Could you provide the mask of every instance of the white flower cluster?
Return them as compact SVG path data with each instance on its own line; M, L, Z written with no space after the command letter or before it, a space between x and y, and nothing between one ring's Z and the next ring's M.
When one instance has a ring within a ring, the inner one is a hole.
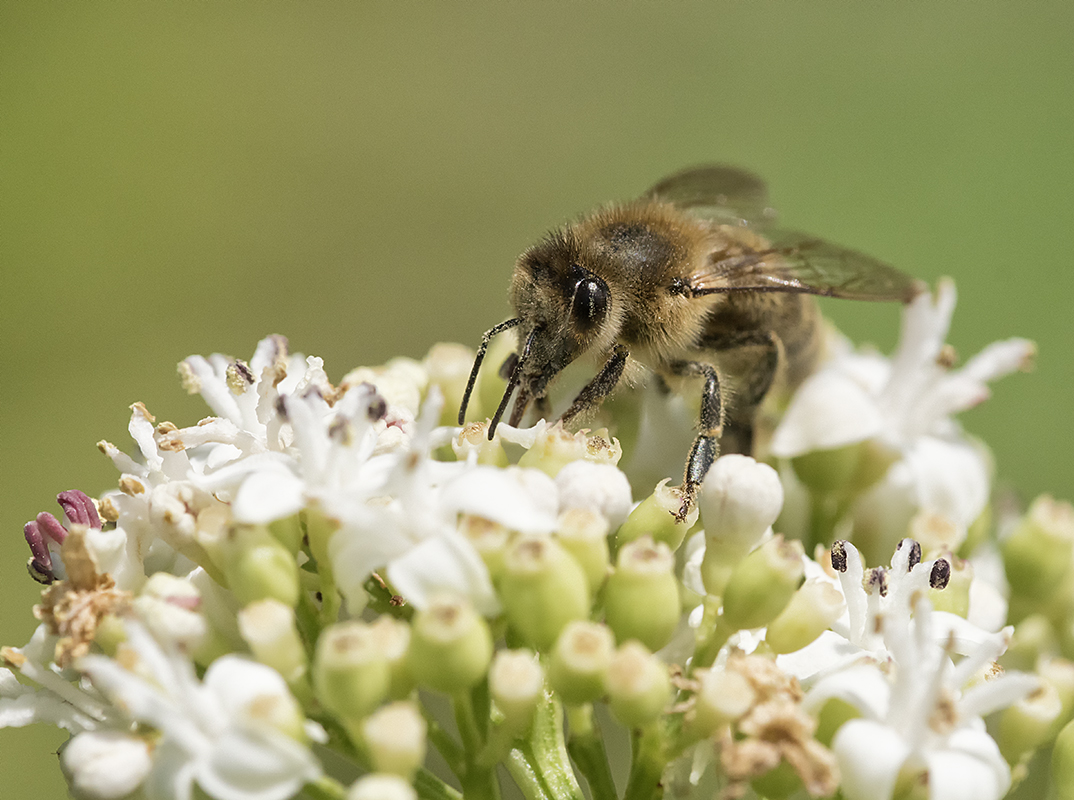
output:
M1032 348L1020 340L997 344L956 372L945 362L943 340L955 296L946 286L908 307L901 346L893 361L844 352L801 388L771 443L780 471L746 456L725 455L709 471L695 512L677 522L681 496L664 484L636 505L616 441L601 432L572 434L543 422L524 430L502 424L491 442L485 425L443 426L444 405L458 402L458 376L439 345L425 362L401 359L330 382L320 359L290 354L282 336L263 339L248 362L215 355L180 363L183 386L204 398L214 415L188 428L157 421L141 403L132 406L133 458L106 441L99 445L120 471L119 488L94 502L78 491L61 494L62 521L43 513L26 526L31 575L48 585L35 612L43 622L28 645L0 652L0 727L48 721L72 732L61 762L77 798L190 798L195 788L218 800L284 800L313 785L318 796L342 798L348 790L324 768L317 748L335 748L373 773L351 785L348 797L457 797L448 784L420 769L428 735L470 796L481 798L502 761L530 796L572 796L577 787L563 743L562 706L567 709L572 755L595 793L614 792L591 705L606 701L615 720L641 731L638 758L660 753L670 763L630 771L636 797L663 781L675 790L701 797L714 785L740 794L784 764L813 797L839 790L847 800L886 800L915 788L929 798L999 800L1012 783L1012 768L981 720L1040 688L1038 676L1000 672L995 664L1010 642L1003 581L989 581L984 560L976 577L954 554L988 500L990 476L982 450L963 436L949 415L983 398L986 382L1026 362ZM414 693L415 685L451 696L461 742L452 741ZM796 506L827 509L829 524L802 533L817 561L790 534ZM839 701L853 711L824 737L817 728ZM957 532L915 543L924 516ZM890 544L891 566L866 569L863 556ZM481 685L487 704L469 704ZM938 600L945 590L969 603ZM822 538L836 529L851 542ZM998 561L994 542L980 548Z

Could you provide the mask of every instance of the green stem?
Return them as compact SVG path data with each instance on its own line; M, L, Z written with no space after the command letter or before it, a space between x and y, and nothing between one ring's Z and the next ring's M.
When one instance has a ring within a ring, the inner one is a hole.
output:
M308 592L302 590L299 594L299 601L295 610L296 620L296 625L303 640L309 658L312 662L315 653L316 643L321 631L317 610Z
M699 638L694 657L691 661L691 669L710 667L714 662L720 650L728 640L736 631L724 622L722 616L715 619L713 624L708 628L709 634ZM704 629L705 621L703 620L702 626L699 630Z
M570 733L570 739L567 745L569 754L588 783L591 796L595 798L616 798L616 791L601 733L592 716L593 712L591 703L581 706L567 707L567 714Z
M531 762L551 797L561 800L583 800L584 796L574 775L563 732L563 712L560 704L550 692L546 692L543 700L538 704L529 738L517 748Z
M422 766L416 774L414 780L414 787L420 800L461 800L464 796Z
M626 790L623 800L659 800L663 795L660 780L667 763L664 732L657 722L652 726L636 733L634 741L634 756Z
M505 761L506 767L526 800L555 800L542 781L532 751L529 747L519 747L512 750Z
M457 776L465 769L465 756L463 750L447 730L446 731L435 718L422 703L421 710L426 722L428 739L444 759L451 771Z
M494 766L486 766L480 763L480 757L484 749L484 724L480 723L475 712L474 699L478 689L473 692L462 692L452 698L456 720L463 746L465 758L465 766L459 777L463 790L463 795L469 800L499 800L499 786L496 778Z

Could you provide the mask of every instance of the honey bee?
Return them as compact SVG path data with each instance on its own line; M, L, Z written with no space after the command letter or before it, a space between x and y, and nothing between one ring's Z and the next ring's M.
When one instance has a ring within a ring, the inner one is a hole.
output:
M924 288L922 283L871 257L804 234L775 228L764 182L748 171L716 164L688 169L662 180L635 201L601 208L552 232L518 258L509 293L517 315L484 333L459 410L460 426L480 367L492 337L518 327L518 349L503 366L508 385L487 430L491 440L516 388L519 392L508 423L518 426L531 401L546 410L548 385L567 365L586 354L604 363L559 419L565 423L594 411L621 381L632 382L647 369L671 384L693 376L703 380L698 432L685 464L679 519L686 517L707 471L722 450L749 453L752 449L755 411L775 382L792 390L814 369L821 350L820 316L812 294L860 300L908 302ZM731 400L728 381L736 387Z

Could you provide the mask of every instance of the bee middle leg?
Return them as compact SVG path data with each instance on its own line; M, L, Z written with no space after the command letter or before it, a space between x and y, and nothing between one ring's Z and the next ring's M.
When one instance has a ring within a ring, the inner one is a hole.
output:
M689 454L685 468L683 486L683 500L676 517L680 522L685 520L695 500L703 479L720 452L720 439L723 432L724 414L719 374L714 366L705 363L681 361L671 363L670 368L672 373L679 376L703 376L705 380L700 406L699 431Z
M616 345L610 357L599 372L579 393L570 406L560 418L561 423L566 424L577 416L585 414L598 408L603 401L613 390L622 376L628 357L628 349L622 345Z
M746 347L763 348L763 354L756 359L742 378L742 383L733 408L729 410L725 417L721 443L721 452L751 454L753 450L755 412L768 393L776 376L780 361L780 341L772 331L760 330L746 330L706 340L704 345L713 351L722 352Z

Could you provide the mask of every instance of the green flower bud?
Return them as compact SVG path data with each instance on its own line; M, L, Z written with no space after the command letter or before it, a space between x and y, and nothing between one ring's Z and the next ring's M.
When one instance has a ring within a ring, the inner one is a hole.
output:
M860 717L861 713L857 708L841 698L833 697L825 702L817 716L817 729L815 735L816 740L826 747L830 748L835 735L843 724L852 719Z
M707 738L720 727L735 721L751 709L757 699L755 691L747 678L740 673L732 670L712 668L698 671L699 686L695 698L695 703L687 717L687 724L691 732L699 738Z
M608 579L604 597L606 621L620 643L635 638L654 651L660 649L670 641L679 623L681 610L677 580L674 573L675 559L668 545L661 542L654 544L650 537L645 536L638 540L627 544L619 552L616 568Z
M605 677L615 651L614 636L608 627L594 622L579 620L570 623L565 627L554 645L550 661L548 678L550 687L567 705L576 705L595 701L605 694Z
M506 382L499 374L500 366L511 356L517 352L517 330L509 330L493 339L486 353L485 363L489 368L482 369L478 375L470 405L467 412L467 418L473 420L481 420L492 417L506 388Z
M382 707L369 716L361 725L362 738L372 766L376 772L395 774L410 780L424 760L426 748L426 722L415 704L410 702L394 702Z
M367 624L355 621L333 624L325 629L318 640L313 669L314 688L317 697L324 706L350 728L378 707L387 694L390 678L388 662L378 646L378 642Z
M439 387L444 400L439 424L443 426L454 426L457 422L457 414L473 363L475 354L469 347L455 343L438 343L433 345L425 357L423 364L430 385Z
M1056 731L1069 720L1074 712L1074 663L1064 658L1055 657L1038 662L1037 671L1041 678L1055 688L1060 698L1063 708L1061 715L1055 727Z
M470 689L486 674L493 652L493 640L487 624L466 599L448 595L440 595L432 599L428 607L418 612L412 621L410 646L407 655L408 669L419 685L450 694L455 694Z
M970 598L970 586L973 580L973 566L971 562L955 557L949 551L944 555L951 567L948 583L941 589L932 588L928 590L930 600L935 610L949 612L957 615L966 618L969 612Z
M553 644L563 627L570 621L587 617L591 603L586 575L581 567L555 539L545 536L532 535L518 537L509 548L505 556L504 573L501 579L500 591L508 622L522 637L525 641L540 650L545 650Z
M1015 763L1025 754L1033 751L1046 742L1054 732L1056 722L1060 719L1063 710L1061 698L1055 688L1043 680L1037 689L1012 705L1005 708L1000 712L996 740L1002 754L1009 763Z
M476 454L477 463L490 466L505 467L510 463L506 452L498 436L489 441L487 434L488 427L486 423L468 423L452 441L451 445L456 457L459 461L466 461L472 454Z
M1034 671L1041 656L1055 649L1057 640L1051 622L1044 614L1033 614L1019 621L1016 626L1008 648L998 660L1001 666L1006 670Z
M292 555L296 555L301 548L305 534L299 513L273 521L268 524L269 531Z
M670 481L666 479L658 484L652 494L635 507L616 534L616 539L619 547L644 535L650 535L654 541L666 543L673 552L679 548L688 532L696 522L700 513L697 505L692 506L684 522L677 522L677 515L682 505L683 499L681 488L669 486Z
M494 657L489 672L489 690L492 698L503 716L501 724L506 731L513 735L521 735L529 728L535 710L544 692L544 675L540 663L533 652L527 650L499 650Z
M784 610L768 624L765 640L774 654L783 654L796 651L810 644L837 620L845 607L843 597L830 583L817 579L811 579L802 585L794 594Z
M607 671L606 684L611 712L619 722L630 728L641 727L654 721L661 715L671 698L671 685L666 665L653 655L639 642L631 641L620 647L613 657Z
M751 780L750 784L754 791L767 800L785 800L804 786L801 778L793 767L785 760L781 760L777 765L762 775Z
M385 614L375 620L369 627L377 648L388 662L390 678L388 695L391 699L398 700L408 697L414 687L414 679L407 666L407 656L410 640L410 626Z
M500 524L481 517L465 514L460 516L458 530L471 544L483 560L488 570L490 578L494 584L498 584L504 570L504 560L509 540L509 530Z
M609 569L608 523L602 515L590 509L571 508L560 514L557 526L557 538L560 543L582 568L586 576L591 596L603 585Z
M766 625L778 616L787 605L799 584L803 574L803 549L800 541L785 541L782 536L777 536L765 542L739 563L732 573L723 596L723 621L734 630L758 628Z
M293 608L271 598L251 603L238 613L238 621L241 634L257 660L276 670L291 685L303 679L309 667L305 649L297 630Z
M813 451L791 458L791 464L798 479L815 494L827 494L838 490L848 485L858 469L864 446L864 440L839 447Z
M242 605L268 598L273 598L291 607L297 605L300 589L297 561L290 552L263 526L235 526L229 532L223 547L223 571L228 582L228 587Z
M783 489L777 473L769 466L743 455L728 455L717 459L704 481L699 505L706 536L706 550L701 569L703 584L710 595L722 595L731 571L755 547L778 516L783 502Z
M351 785L346 796L346 800L417 800L418 796L411 783L398 775L373 773L364 776Z
M1034 502L1013 533L1001 543L1007 577L1013 593L1038 600L1046 600L1057 589L1069 570L1074 539L1074 510L1069 503L1059 502L1047 495L1041 495Z

